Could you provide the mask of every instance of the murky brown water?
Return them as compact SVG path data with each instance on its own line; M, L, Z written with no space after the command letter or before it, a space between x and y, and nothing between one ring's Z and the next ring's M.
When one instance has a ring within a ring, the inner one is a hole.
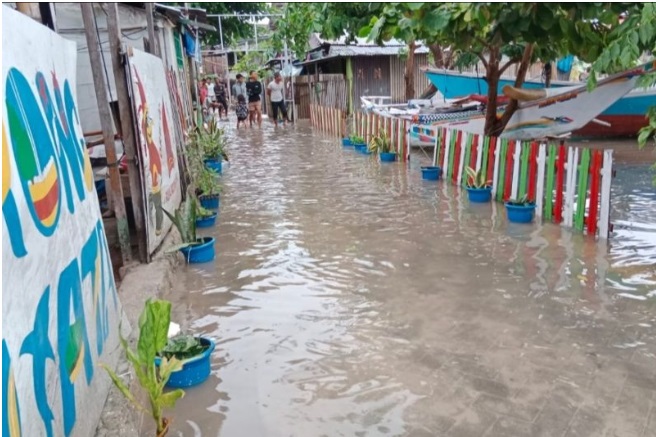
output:
M507 223L500 205L469 205L462 192L448 184L421 181L419 168L426 160L418 153L408 168L401 163L383 165L312 131L307 124L274 130L266 121L262 130L242 131L231 143L231 165L222 178L224 188L218 226L210 231L216 238L217 259L213 264L183 267L168 298L174 302L176 320L189 330L218 339L209 382L189 390L174 412L173 436L425 436L652 435L656 427L656 199L646 167L619 168L614 195L615 239L608 246L552 225L513 226Z

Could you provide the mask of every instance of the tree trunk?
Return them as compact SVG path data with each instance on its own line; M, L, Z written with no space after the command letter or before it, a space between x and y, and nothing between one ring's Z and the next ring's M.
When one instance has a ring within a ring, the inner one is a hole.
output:
M405 96L406 100L415 99L414 74L414 63L415 51L416 45L414 41L408 44L408 54L405 65Z
M514 86L518 88L522 86L524 82L526 74L529 68L534 46L533 44L528 44L525 49L519 68ZM507 124L518 108L518 101L513 99L512 99L506 107L504 113L492 131L492 136L498 136L505 128Z
M454 51L450 50L448 55L446 55L441 45L437 44L432 44L428 46L428 48L433 56L435 67L440 68L445 68L447 69L451 67L452 60L453 56L453 52Z
M497 89L500 75L499 62L499 48L493 47L489 52L489 59L486 71L486 78L488 85L488 100L486 109L484 133L489 136L493 136L497 126L497 99L498 93Z

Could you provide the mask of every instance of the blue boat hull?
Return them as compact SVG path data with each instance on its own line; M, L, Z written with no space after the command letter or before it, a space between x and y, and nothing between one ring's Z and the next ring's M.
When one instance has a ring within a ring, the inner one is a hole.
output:
M598 125L588 125L576 133L584 135L635 135L639 129L647 124L645 116L648 108L656 104L656 93L652 89L650 92L640 93L632 92L616 102L597 118L611 123L612 127L605 127ZM434 86L448 99L458 98L472 94L478 94L487 95L489 88L487 82L482 78L466 75L455 75L429 71L426 75ZM523 88L530 89L539 89L544 88L544 83L540 81L528 81L524 83ZM498 86L498 91L500 95L503 87L507 85L513 86L515 81L507 79L500 79ZM560 82L554 82L551 86L558 87L570 85L572 83Z

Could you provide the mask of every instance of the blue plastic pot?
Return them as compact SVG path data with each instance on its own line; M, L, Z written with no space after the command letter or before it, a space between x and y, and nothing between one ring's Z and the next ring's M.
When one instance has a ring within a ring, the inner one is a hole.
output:
M350 139L351 138L342 138L342 145L346 147L351 146L353 146L353 144Z
M222 161L218 159L206 159L204 162L207 168L208 168L220 174L222 171Z
M215 241L215 237L204 237L198 239L199 244L190 246L180 249L180 252L184 255L185 259L188 263L205 263L214 260L215 256L215 250L214 245Z
M217 217L217 213L213 213L212 215L205 217L201 217L196 219L196 227L199 228L206 228L211 227L215 224Z
M215 342L208 338L201 337L200 340L203 345L209 346L201 355L184 360L182 369L171 374L166 386L172 388L185 388L197 385L207 380L211 372L211 355L215 348ZM156 357L155 365L159 366L161 359Z
M468 197L470 202L477 203L488 203L491 199L491 187L483 188L475 188L467 187Z
M203 195L199 196L199 200L202 207L206 209L215 210L219 208L220 201L219 200L219 195L217 194L215 195Z
M432 166L423 166L425 167L421 167L422 174L422 178L425 180L434 180L434 181L438 180L440 176L442 171L440 167Z
M535 208L535 204L529 205L511 205L507 203L504 205L506 206L508 221L516 223L528 223L532 222L534 216Z
M383 162L394 162L396 159L396 155L398 155L394 152L381 152L380 155L380 161Z
M367 145L365 144L355 144L354 146L356 151L360 153L363 153L367 151Z

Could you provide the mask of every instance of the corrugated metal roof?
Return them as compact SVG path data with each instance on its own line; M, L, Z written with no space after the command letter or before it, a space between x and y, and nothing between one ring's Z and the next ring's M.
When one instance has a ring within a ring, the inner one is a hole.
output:
M340 45L334 44L330 46L329 52L329 56L340 56L344 57L361 56L391 56L398 55L400 51L406 47L405 45L393 46L388 45L384 46L371 45L367 46L353 45ZM415 54L421 54L428 53L428 49L423 46L415 49Z

